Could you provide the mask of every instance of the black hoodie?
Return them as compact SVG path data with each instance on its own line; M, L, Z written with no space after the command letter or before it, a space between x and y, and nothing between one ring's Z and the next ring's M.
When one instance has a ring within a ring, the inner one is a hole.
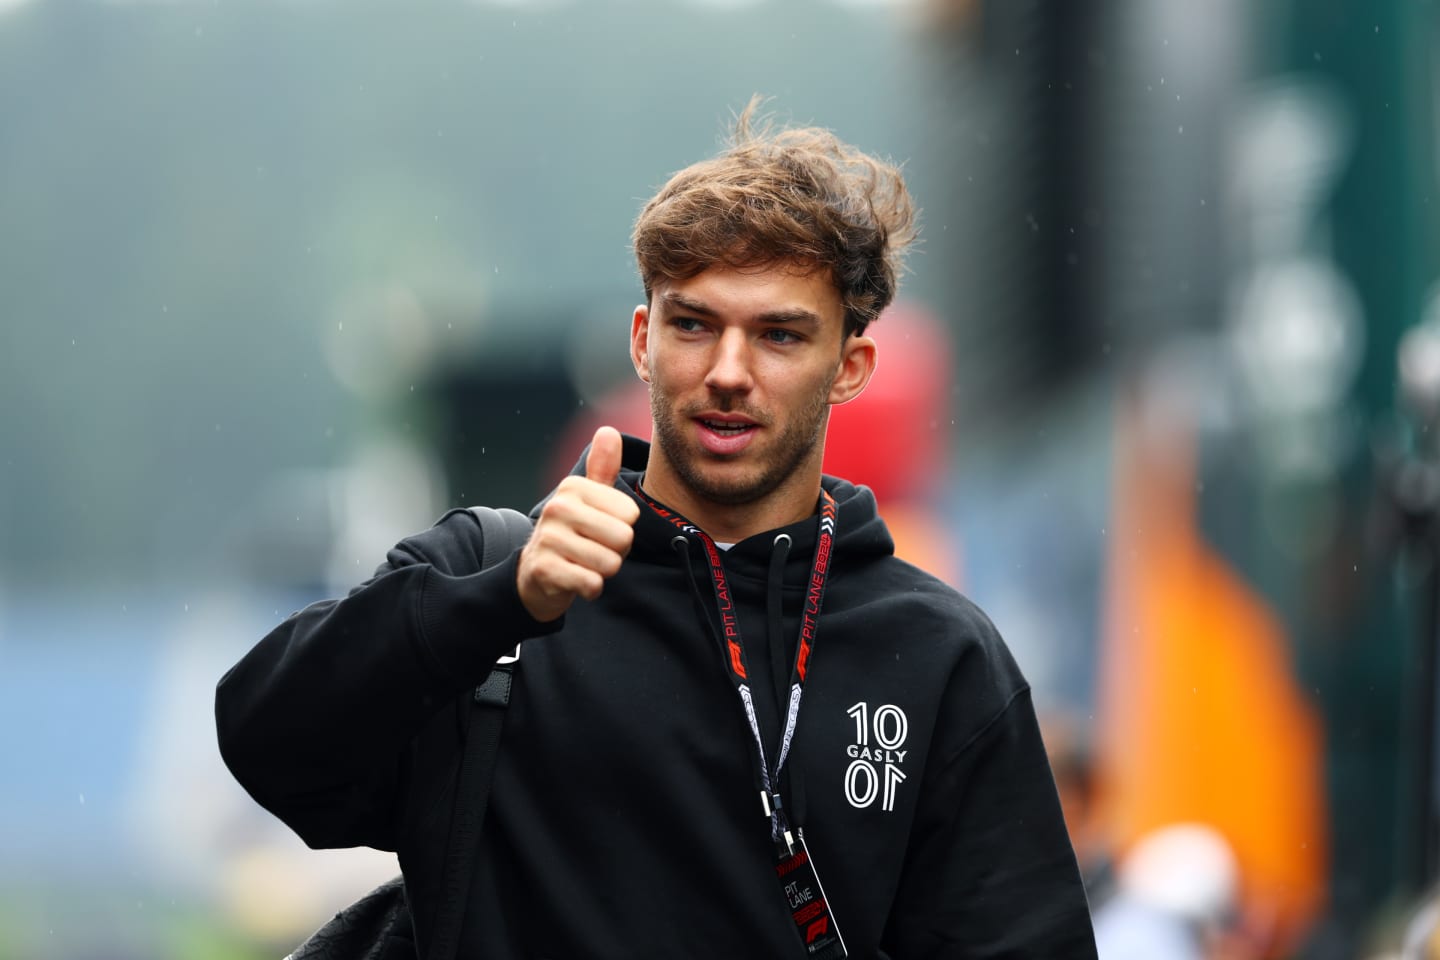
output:
M479 958L802 958L806 955L775 876L775 853L754 787L753 741L706 618L719 619L701 544L673 544L677 530L642 502L633 549L598 601L577 600L561 620L543 625L529 618L516 592L516 557L481 572L475 518L460 510L392 549L375 576L341 600L317 603L293 615L262 640L219 682L216 709L222 755L250 794L315 847L370 846L399 852L422 945L433 922L468 693L515 643L523 641L459 954ZM822 484L838 500L838 530L785 786L851 957L1094 958L1087 907L1025 682L993 626L978 608L934 578L898 559L870 490L826 476ZM793 656L819 524L813 518L742 541L723 553L767 749L778 733L769 644L783 642L785 670ZM649 447L627 437L619 485L633 493ZM772 562L781 531L793 538L790 551Z

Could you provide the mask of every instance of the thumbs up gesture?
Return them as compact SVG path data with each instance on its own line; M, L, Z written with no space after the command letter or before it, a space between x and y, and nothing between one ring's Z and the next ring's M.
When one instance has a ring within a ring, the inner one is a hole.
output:
M577 596L593 601L601 594L605 580L617 573L631 546L640 509L633 499L614 486L621 465L622 441L618 431L606 425L596 431L587 456L585 476L569 476L562 481L542 510L532 535L520 555L517 582L520 599L534 620L547 622L563 615Z

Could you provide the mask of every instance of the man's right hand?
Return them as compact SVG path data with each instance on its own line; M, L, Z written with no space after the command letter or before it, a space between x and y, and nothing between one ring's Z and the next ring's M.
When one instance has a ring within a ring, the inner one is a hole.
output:
M632 544L639 507L632 498L614 486L621 465L622 439L617 429L605 425L596 431L586 461L586 476L567 476L544 507L519 560L517 587L523 605L535 620L546 623L563 615L577 596L592 600L600 596L605 580L617 573Z

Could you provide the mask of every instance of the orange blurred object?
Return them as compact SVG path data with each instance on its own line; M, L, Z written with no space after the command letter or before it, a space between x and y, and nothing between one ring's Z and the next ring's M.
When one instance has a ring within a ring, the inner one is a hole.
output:
M1143 423L1168 404L1143 405L1135 398L1119 412L1107 619L1102 640L1097 746L1100 798L1113 847L1122 851L1150 830L1178 821L1199 821L1217 828L1232 844L1241 866L1244 913L1248 926L1267 941L1273 956L1293 945L1314 919L1324 897L1328 841L1322 766L1322 731L1314 709L1295 685L1284 627L1265 602L1202 538L1196 524L1196 468L1193 429L1185 422Z

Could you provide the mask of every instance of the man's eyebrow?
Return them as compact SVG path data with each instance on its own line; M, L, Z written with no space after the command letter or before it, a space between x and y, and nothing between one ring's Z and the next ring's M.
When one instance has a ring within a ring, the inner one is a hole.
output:
M715 317L716 312L701 301L690 298L682 294L674 292L668 292L662 295L661 300L664 305L672 310L682 311Z
M820 327L823 322L819 316L811 311L801 308L791 308L762 313L756 318L759 322L767 324L778 324L799 325L814 328Z
M764 312L756 317L757 322L767 324L790 324L818 328L823 324L822 319L812 311L797 307ZM709 317L715 317L719 313L703 302L675 292L667 292L660 297L664 306L673 311L681 311L698 314Z

